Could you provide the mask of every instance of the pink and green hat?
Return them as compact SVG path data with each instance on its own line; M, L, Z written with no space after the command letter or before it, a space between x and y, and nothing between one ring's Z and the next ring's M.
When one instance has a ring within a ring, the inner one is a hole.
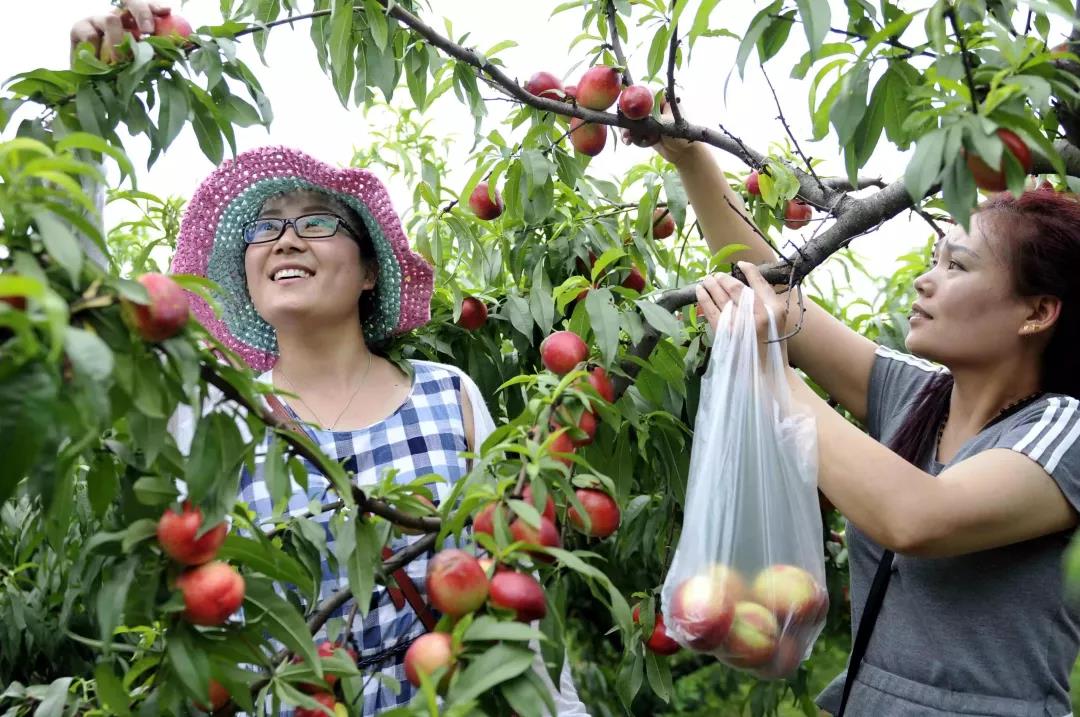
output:
M245 272L243 226L258 216L266 199L286 193L304 190L322 192L347 205L361 217L370 236L380 266L373 309L363 323L364 335L369 342L377 343L427 323L430 317L430 300L433 287L433 271L428 262L411 250L384 184L366 169L333 167L295 149L283 147L263 147L243 153L221 165L199 186L185 210L171 272L202 275L219 284L223 309L220 319L202 298L193 295L193 309L199 321L220 340L244 358L257 371L267 371L277 359L276 331L258 315L248 293Z

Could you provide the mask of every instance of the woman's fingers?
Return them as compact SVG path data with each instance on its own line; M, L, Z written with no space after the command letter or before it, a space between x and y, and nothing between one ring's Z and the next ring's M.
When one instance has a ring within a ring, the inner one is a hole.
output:
M70 32L70 41L73 48L81 42L89 42L94 46L95 54L99 53L101 40L101 34L97 26L92 22L92 18L84 18L73 25Z
M705 318L713 329L716 329L721 312L721 308L701 283L696 289L699 311Z
M145 35L149 35L154 32L155 24L154 16L161 13L155 13L151 3L146 0L128 0L125 4L126 8L130 13L140 31Z
M747 278L748 284L751 288L765 296L776 294L772 287L764 278L757 266L749 262L743 261L739 261L737 266Z

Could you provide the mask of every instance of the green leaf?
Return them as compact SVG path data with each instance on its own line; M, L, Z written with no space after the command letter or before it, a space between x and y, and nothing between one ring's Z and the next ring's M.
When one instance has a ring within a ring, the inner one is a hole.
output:
M164 151L180 133L187 121L190 108L189 92L183 79L176 75L170 74L159 81L158 85L161 103L160 105L157 142L159 150Z
M63 717L66 711L70 688L73 678L69 677L64 677L53 680L40 703L34 711L34 717Z
M736 65L739 71L740 78L743 77L745 64L751 51L755 48L758 40L769 26L774 22L780 22L789 23L789 20L777 20L773 17L781 11L783 0L777 0L757 13L751 22L738 49L736 59Z
M210 664L208 656L203 648L196 644L191 629L184 625L179 625L168 632L166 639L166 651L171 669L190 694L195 696L204 704L209 701Z
M684 335L683 325L674 317L672 313L652 301L641 299L635 301L647 322L659 331L681 342Z
M839 96L829 112L830 119L836 130L838 138L838 142L841 146L849 144L867 110L866 99L868 87L870 65L859 62L849 73L844 76Z
M654 693L661 699L666 702L670 701L673 691L670 669L666 660L662 660L650 650L645 650L645 663L647 679Z
M654 76L658 74L664 64L670 38L670 34L671 30L669 26L664 25L657 29L653 36L648 53L647 60L647 75Z
M757 46L759 62L763 64L776 55L783 47L790 34L795 14L794 10L783 13L776 21L769 25L758 40Z
M811 55L816 55L828 33L831 20L831 12L828 0L796 0L796 5L806 34Z
M596 337L598 346L605 364L610 366L614 363L619 342L620 330L619 312L614 303L611 291L605 287L589 291L586 297L585 304L591 326Z
M380 52L385 52L387 48L387 44L389 36L389 27L384 8L377 0L364 0L365 14L368 21L368 28L375 45Z
M470 661L450 690L448 697L449 702L466 702L482 695L492 688L521 674L531 667L534 657L533 651L527 646L510 645L500 643Z
M109 712L123 717L131 714L129 707L130 697L122 682L109 664L102 662L96 666L94 673L98 699Z
M138 558L131 558L124 562L114 565L111 574L105 573L98 577L104 580L97 594L96 607L101 639L106 645L110 645L114 631L122 622L127 595L133 578ZM105 653L110 652L107 647Z
M690 48L692 49L696 39L701 36L709 30L709 19L711 14L720 1L718 0L703 0L698 9L694 19L689 33L690 41Z
M349 586L355 596L370 596L374 588L376 566L380 563L381 550L383 545L376 527L372 522L363 519L358 511L354 511L350 527L345 527L355 531L355 546L347 561ZM370 600L358 599L361 617L366 617L370 606Z
M107 344L95 334L83 329L67 326L64 337L64 350L76 370L97 382L104 382L111 379L113 367L113 355Z
M533 323L533 319L528 302L520 296L515 294L508 294L504 306L509 316L511 324L523 335L530 340L532 339Z
M945 131L939 129L931 132L921 137L916 147L915 153L908 165L905 172L905 184L910 197L915 201L921 201L940 174L944 158L943 153L946 136Z
M218 554L218 559L237 562L282 583L295 585L302 593L311 594L315 587L313 579L296 559L268 542L242 536L231 532L227 537Z
M83 253L78 240L66 224L50 212L36 210L33 214L35 224L41 236L47 252L67 273L73 285L77 285L80 271L82 266Z
M542 259L535 264L532 275L532 284L529 294L529 303L532 317L544 335L550 334L553 326L555 309L552 293L552 287L546 269L546 262Z
M199 421L193 438L185 471L185 477L188 487L190 499L197 503L201 502L224 475L238 469L245 444L233 417L223 413L213 413Z
M463 637L463 641L497 641L502 640L526 642L532 640L541 640L545 638L540 632L525 624L517 622L500 621L490 616L480 616L469 626Z
M245 608L245 616L248 622L256 622L311 666L317 677L322 678L323 674L321 662L318 658L314 642L303 618L294 606L277 594L269 583L261 580L253 579L246 581Z
M4 408L0 413L0 465L0 504L13 493L17 484L35 464L53 423L53 408L58 392L58 381L41 362L32 362L0 380L0 403Z
M216 119L210 110L200 102L196 102L193 106L193 125L198 143L205 156L215 165L220 164L224 155L224 144L221 132Z

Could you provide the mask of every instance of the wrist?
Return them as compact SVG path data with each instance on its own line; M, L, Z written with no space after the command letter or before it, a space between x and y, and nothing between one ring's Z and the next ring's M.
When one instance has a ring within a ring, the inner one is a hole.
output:
M671 158L671 163L680 171L690 168L709 160L710 156L708 146L701 142L690 142Z

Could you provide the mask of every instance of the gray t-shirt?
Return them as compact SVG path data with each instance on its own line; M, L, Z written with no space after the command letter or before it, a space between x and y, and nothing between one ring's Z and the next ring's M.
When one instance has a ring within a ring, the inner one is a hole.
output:
M1080 613L1064 602L1062 558L1071 536L1071 530L999 548L948 558L895 557L892 577L846 712L851 717L896 717L970 715L1060 717L1070 714L1069 676L1080 649ZM952 460L953 464L994 447L1021 452L1043 466L1075 509L1080 507L1080 404L1075 398L1049 393L968 440ZM910 355L878 347L869 385L867 428L871 436L888 445L925 384L944 368ZM847 528L854 634L883 549L851 523ZM832 714L838 711L844 678L842 673L818 697L819 706ZM945 468L928 449L920 467L936 476Z

